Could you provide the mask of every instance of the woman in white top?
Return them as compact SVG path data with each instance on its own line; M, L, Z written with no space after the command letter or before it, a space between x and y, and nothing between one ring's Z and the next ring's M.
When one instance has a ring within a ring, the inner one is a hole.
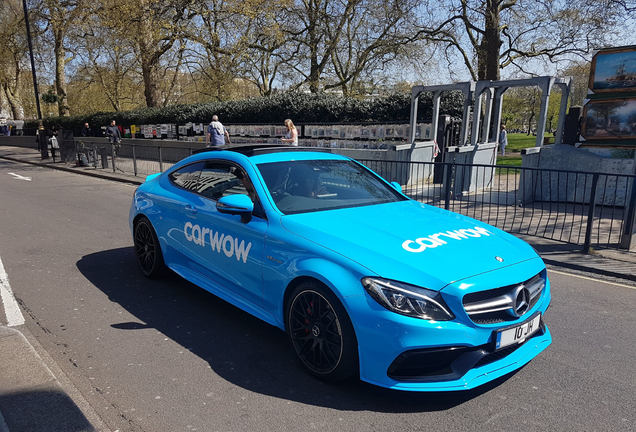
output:
M298 146L298 131L291 119L286 119L284 123L288 130L288 132L284 138L280 138L282 142L294 146Z

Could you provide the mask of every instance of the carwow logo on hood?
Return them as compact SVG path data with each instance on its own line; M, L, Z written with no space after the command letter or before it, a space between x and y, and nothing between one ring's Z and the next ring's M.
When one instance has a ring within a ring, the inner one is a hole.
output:
M471 238L478 238L482 236L489 236L493 233L483 228L479 227L475 227L474 229L462 229L451 231L441 232L424 237L421 237L414 240L407 240L402 243L402 246L406 251L416 253L422 252L429 248L435 248L446 244L449 242L439 237L444 237L447 239L461 240Z
M216 232L208 228L202 228L197 224L194 225L188 221L184 227L184 233L186 240L193 242L198 245L205 247L206 243L206 236L209 240L210 246L219 253L223 251L228 258L235 254L237 260L246 263L252 244L250 241L245 247L245 241L234 238L230 235L223 234L218 231Z

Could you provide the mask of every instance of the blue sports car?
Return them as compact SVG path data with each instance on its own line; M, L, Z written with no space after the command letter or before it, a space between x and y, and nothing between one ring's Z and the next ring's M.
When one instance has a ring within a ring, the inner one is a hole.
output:
M144 275L155 279L169 269L210 292L287 333L298 361L310 374L330 382L357 376L372 384L400 390L439 391L471 389L522 367L551 344L551 335L542 318L552 298L544 262L529 245L515 237L479 221L409 199L397 183L389 183L361 164L344 156L296 147L248 146L231 149L202 151L185 159L163 173L150 176L135 192L129 216L136 255Z

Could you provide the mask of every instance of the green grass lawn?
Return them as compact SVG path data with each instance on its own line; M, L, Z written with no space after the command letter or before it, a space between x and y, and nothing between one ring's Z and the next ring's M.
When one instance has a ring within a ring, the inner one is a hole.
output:
M512 166L521 166L522 162L522 156L518 155L512 156L504 156L498 155L497 160L497 165Z
M506 156L502 156L499 154L497 158L497 166L521 166L522 162L522 157L520 154L521 150L525 148L534 147L536 143L536 136L519 133L508 133L508 144L506 147ZM546 134L545 137L551 137L553 134ZM498 168L496 175L501 174Z
M508 144L506 147L506 152L520 152L523 148L534 147L536 142L536 136L519 133L508 133ZM551 137L554 135L546 133L544 137Z

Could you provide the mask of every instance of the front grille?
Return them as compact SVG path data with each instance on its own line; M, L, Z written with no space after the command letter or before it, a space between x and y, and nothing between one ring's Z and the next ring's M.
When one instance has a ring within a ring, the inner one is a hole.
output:
M419 350L406 352L396 358L388 370L388 375L394 377L408 378L419 377L426 377L451 374L453 371L451 367L452 363L465 352L466 348L460 347L453 347L449 348L426 350Z
M510 321L514 321L519 318L508 313L515 305L516 297L518 290L527 289L529 294L527 311L531 310L540 298L545 286L545 279L542 272L521 283L468 294L463 297L462 302L465 309L471 320L477 324L492 324Z
M511 321L518 319L503 311L499 311L497 312L488 313L484 314L481 314L477 316L470 316L471 320L477 324L493 324Z

